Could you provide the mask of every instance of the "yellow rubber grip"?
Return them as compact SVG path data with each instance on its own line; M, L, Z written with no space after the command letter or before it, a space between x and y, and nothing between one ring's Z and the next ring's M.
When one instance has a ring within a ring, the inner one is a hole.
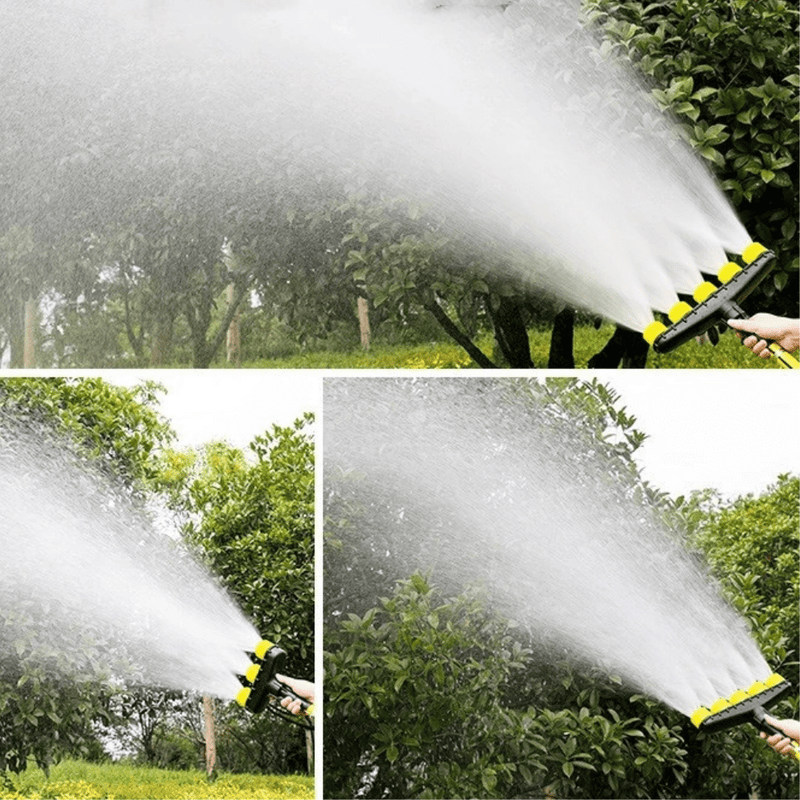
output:
M783 366L792 369L796 369L800 368L800 362L790 354L784 350L776 342L771 342L768 346L769 351L776 357Z

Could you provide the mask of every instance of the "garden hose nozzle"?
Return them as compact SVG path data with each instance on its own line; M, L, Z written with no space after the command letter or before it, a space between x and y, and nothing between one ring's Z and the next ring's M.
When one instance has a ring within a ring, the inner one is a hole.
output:
M271 698L279 701L287 697L299 701L301 708L307 716L314 716L314 705L296 694L288 685L277 679L276 675L282 671L286 658L286 652L268 640L261 640L253 651L248 654L252 662L245 672L237 676L243 687L236 696L236 702L251 713L258 713L264 710Z
M760 244L753 242L740 255L741 264L731 261L725 264L718 272L715 282L707 280L698 285L690 298L693 304L682 299L668 313L671 326L655 320L647 326L642 335L658 354L669 352L689 340L704 333L712 327L729 319L748 319L748 314L737 304L751 294L769 273L774 265L775 254ZM776 342L768 341L768 348L783 366L796 369L800 366L795 358L781 348Z
M791 689L791 684L775 672L762 681L756 681L748 688L735 691L729 698L719 698L707 706L701 706L690 715L691 722L701 731L710 732L722 730L748 722L769 735L777 733L786 736L783 732L766 721L764 708L775 703ZM800 761L800 744L792 743L795 757Z

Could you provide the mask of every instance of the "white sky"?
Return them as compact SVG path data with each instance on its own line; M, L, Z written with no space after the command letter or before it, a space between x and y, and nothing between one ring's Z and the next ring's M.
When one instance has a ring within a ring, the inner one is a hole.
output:
M761 492L783 472L800 473L800 431L797 424L800 390L796 374L788 370L773 369L752 372L733 370L683 370L607 371L597 375L621 395L620 404L637 419L634 427L649 435L637 453L644 477L658 487L675 495L707 487L717 488L728 497Z
M310 372L293 370L277 371L249 370L165 370L156 372L110 371L101 374L109 383L133 385L144 380L152 380L163 385L167 391L161 394L160 411L170 422L178 437L177 448L196 447L212 441L223 441L244 450L256 435L260 435L274 424L287 426L308 410L319 416L321 405L321 376Z
M800 473L800 429L796 423L800 385L793 371L775 369L754 371L720 370L647 370L585 371L578 374L585 379L599 378L621 394L621 403L636 419L636 427L649 436L636 455L647 480L674 495L708 487L716 488L729 497L762 491L783 472ZM131 384L143 379L153 379L167 387L160 408L179 435L178 447L193 447L215 440L224 440L244 450L252 438L275 424L288 425L306 410L315 411L320 420L323 372L290 370L168 370L143 372L111 371L100 373L109 382ZM365 373L352 379L368 378L376 373ZM554 374L539 371L540 378Z

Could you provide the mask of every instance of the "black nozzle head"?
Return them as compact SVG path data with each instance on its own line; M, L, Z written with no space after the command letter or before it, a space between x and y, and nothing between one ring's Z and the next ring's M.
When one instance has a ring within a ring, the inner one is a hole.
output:
M691 306L685 301L679 302L669 314L672 324L667 326L654 321L644 334L656 353L667 353L693 338L701 335L718 324L730 319L747 317L738 304L753 292L774 267L775 254L762 246L754 243L742 253L743 267L730 262L722 267L719 273L719 286L706 281L698 286L694 294L695 305Z
M748 689L735 692L728 698L719 698L708 707L702 706L691 715L691 721L700 730L707 732L723 730L749 721L762 729L765 708L775 703L791 689L791 684L775 672L763 682L757 681Z
M276 645L266 640L261 640L254 651L247 654L252 662L244 674L237 676L243 687L236 696L236 701L243 707L253 713L258 713L264 709L270 697L274 692L273 688L276 674L282 671L286 658L286 653Z

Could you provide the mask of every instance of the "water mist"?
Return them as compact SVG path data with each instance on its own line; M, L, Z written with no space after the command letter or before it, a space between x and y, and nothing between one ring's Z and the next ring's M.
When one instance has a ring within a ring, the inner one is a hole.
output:
M268 210L270 192L304 198L338 192L361 177L382 197L402 195L433 210L443 232L501 256L507 270L530 285L641 331L652 319L652 309L667 310L702 281L699 270L716 271L726 260L725 251L740 252L750 239L712 178L625 66L604 60L579 22L579 4L571 0L504 4L503 10L453 2L446 9L420 0L296 0L292 2L161 2L70 0L32 11L26 3L10 2L0 15L10 45L0 63L11 77L9 97L20 101L9 122L13 142L47 141L48 157L32 159L19 147L12 171L20 186L40 186L42 191L15 196L14 221L55 226L74 215L98 228L119 226L138 201L145 207L161 194L184 191L184 179L200 164L212 191L207 202L236 210L262 196ZM258 232L238 232L237 245Z
M336 528L342 538L355 526L365 548L377 547L405 576L416 569L431 570L433 582L455 593L471 583L485 586L491 606L529 631L535 641L557 658L564 653L620 676L628 684L686 713L771 673L741 617L725 602L697 558L685 550L651 507L641 499L624 466L609 457L592 430L592 421L566 393L556 401L558 383L505 379L384 379L325 379L325 488L329 514L346 507L348 525Z
M49 673L73 678L98 679L98 671L117 684L145 684L159 687L202 692L232 700L240 686L235 676L246 660L243 652L251 649L261 636L205 568L188 551L165 516L135 500L132 493L100 467L77 456L73 449L46 433L43 426L23 424L4 415L0 417L0 545L4 566L0 580L0 599L5 624L0 632L0 649L17 649L17 656L44 664Z

